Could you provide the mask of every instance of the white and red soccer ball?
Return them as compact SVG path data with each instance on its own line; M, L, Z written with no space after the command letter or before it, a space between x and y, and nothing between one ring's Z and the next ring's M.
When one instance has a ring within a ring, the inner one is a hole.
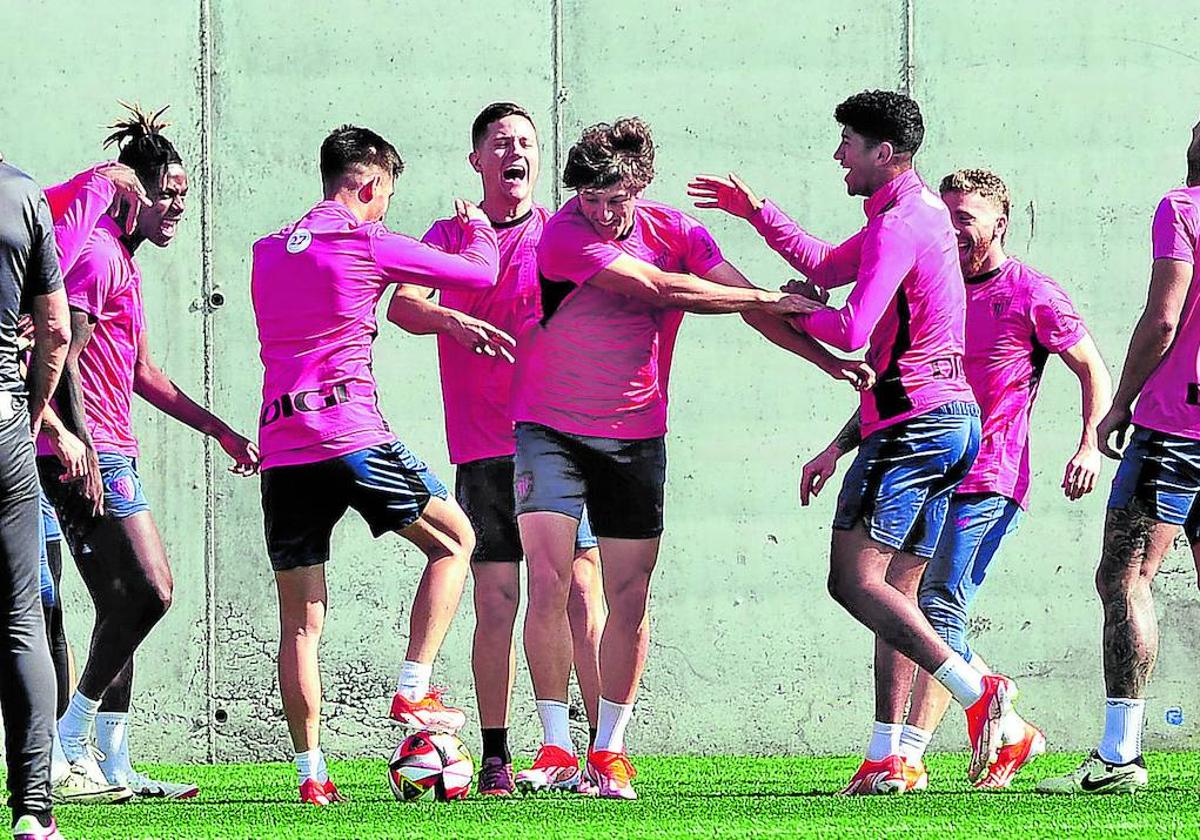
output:
M411 801L423 799L434 799L441 801L462 800L468 795L474 772L474 765L470 752L460 739L452 734L422 731L409 736L397 746L388 764L389 787L398 801Z

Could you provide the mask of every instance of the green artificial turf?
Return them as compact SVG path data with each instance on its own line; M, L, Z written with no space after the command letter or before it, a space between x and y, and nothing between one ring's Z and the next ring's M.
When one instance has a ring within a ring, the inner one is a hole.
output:
M1036 778L1074 768L1080 755L1047 755L1024 771L1011 792L987 793L972 791L964 779L966 756L933 755L929 763L931 791L897 797L832 797L857 766L857 758L638 757L637 802L604 801L568 795L500 799L476 797L457 803L398 803L390 795L383 761L332 762L332 776L351 801L322 809L297 804L293 768L284 764L145 768L165 779L193 780L202 787L199 798L182 802L138 801L122 806L62 807L56 813L66 838L358 838L603 838L787 836L864 837L985 837L997 840L1015 838L1200 836L1200 754L1164 753L1149 755L1151 787L1132 796L1044 797L1031 792Z

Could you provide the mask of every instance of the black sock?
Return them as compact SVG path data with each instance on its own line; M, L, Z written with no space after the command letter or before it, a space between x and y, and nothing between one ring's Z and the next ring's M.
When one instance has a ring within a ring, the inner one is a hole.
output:
M589 754L594 747L595 742L597 734L597 729L593 728L589 728L589 741L588 748Z
M491 757L500 757L506 764L512 762L507 739L508 731L507 726L497 728L481 728L482 742L482 755L484 759Z

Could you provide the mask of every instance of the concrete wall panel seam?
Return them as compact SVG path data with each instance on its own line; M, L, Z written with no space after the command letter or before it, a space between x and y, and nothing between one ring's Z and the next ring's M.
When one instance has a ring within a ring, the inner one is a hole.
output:
M915 59L914 55L915 37L914 27L915 9L915 0L903 0L902 53L901 92L910 96L914 96L915 74Z
M213 225L214 189L212 165L212 89L213 73L212 50L212 12L210 0L199 0L200 79L201 211L201 304L203 360L203 405L210 411L214 409L213 353L214 341L210 300L213 290ZM213 439L205 437L203 450L204 466L204 564L205 608L204 627L205 649L206 720L204 724L207 759L211 764L217 760L214 728L216 664L216 636L215 632L216 608L215 576L216 549L215 517L216 508Z
M551 0L551 24L552 28L551 49L553 94L552 99L553 170L552 175L554 206L559 207L562 203L562 190L560 174L563 166L563 115L566 92L563 86L563 0Z

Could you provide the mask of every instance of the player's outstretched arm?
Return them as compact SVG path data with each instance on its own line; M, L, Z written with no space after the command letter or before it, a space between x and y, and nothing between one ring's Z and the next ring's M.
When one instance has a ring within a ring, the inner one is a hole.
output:
M1098 479L1103 458L1099 448L1098 425L1110 408L1112 400L1112 381L1106 366L1094 341L1089 334L1085 334L1079 341L1059 354L1067 366L1080 381L1083 425L1079 447L1067 464L1062 485L1065 494L1072 502L1093 491Z
M376 264L389 282L439 288L485 289L496 285L499 268L499 254L496 234L485 214L472 203L459 199L455 201L456 217L465 234L461 250L451 253L400 234L393 233L380 226L371 239L371 248Z
M259 453L255 444L235 431L219 418L195 402L164 373L151 358L146 337L144 332L139 340L138 353L134 371L134 389L137 394L159 410L192 428L215 439L235 462L230 471L240 475L249 475L258 471Z
M782 316L811 312L821 305L807 298L759 289L755 287L735 287L722 285L691 274L665 272L651 264L626 254L621 254L587 282L614 293L624 295L661 308L677 309L698 314L723 314L762 311Z
M742 313L743 320L772 343L812 363L832 378L849 382L856 390L866 390L873 386L876 375L865 362L841 359L835 356L817 342L792 327L786 320L763 311L748 311ZM738 269L728 262L722 262L715 266L703 278L722 285L744 288L753 288L752 284Z
M1159 259L1154 261L1146 306L1133 332L1111 408L1100 422L1097 431L1100 451L1110 458L1119 459L1132 418L1132 405L1148 378L1160 362L1174 340L1180 316L1193 275L1193 265L1179 260ZM1116 447L1110 445L1110 438L1116 434Z
M802 506L808 506L820 493L827 482L835 473L837 463L841 456L851 451L861 443L861 430L860 415L857 410L843 428L825 449L805 465L802 471L800 486L800 500Z
M446 335L477 354L503 358L509 362L514 362L513 352L516 348L516 341L511 335L487 322L435 302L430 291L422 287L401 284L397 287L389 304L387 318L406 332L417 335L439 334Z
M856 279L858 266L858 254L861 234L836 247L808 233L774 204L759 197L733 172L726 176L698 175L688 184L688 194L695 199L694 206L703 209L719 209L750 222L770 247L798 271L823 287L831 288L847 284Z
M870 223L863 234L858 280L841 309L822 307L795 321L795 325L814 338L845 352L856 352L866 346L874 329L890 304L902 282L915 263L916 253L911 234L904 222L894 220L885 215Z

